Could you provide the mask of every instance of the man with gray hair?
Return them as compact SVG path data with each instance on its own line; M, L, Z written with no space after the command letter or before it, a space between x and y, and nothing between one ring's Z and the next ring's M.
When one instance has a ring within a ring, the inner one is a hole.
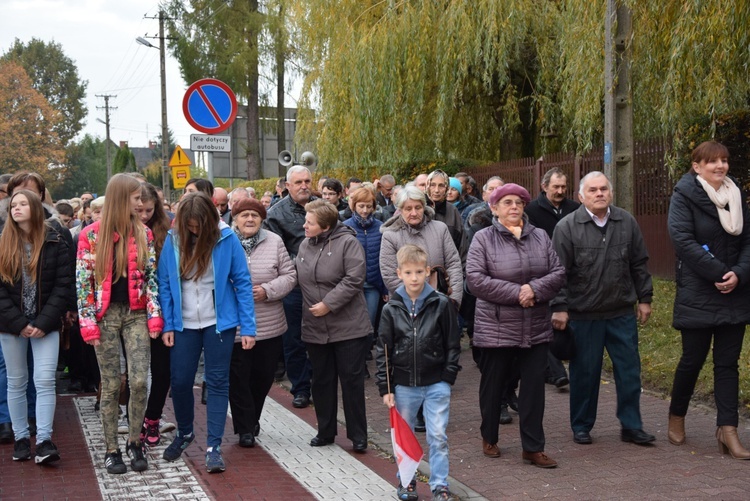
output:
M226 223L231 226L232 221L231 210L232 207L241 200L249 197L247 190L243 187L239 187L234 189L229 195L227 204L228 208L225 214L221 214L221 219ZM219 188L215 189L214 197L216 197L216 193Z
M648 255L641 231L634 217L624 210L613 205L612 182L602 173L594 170L581 180L579 194L582 205L574 212L564 217L556 226L553 235L553 243L567 274L567 284L551 303L553 328L563 330L570 324L576 344L576 356L570 363L570 417L574 443L592 444L590 432L596 421L603 355L605 347L612 361L617 395L617 416L621 424L621 441L643 445L653 442L656 437L644 431L640 410L641 368L638 347L638 321L644 325L650 316L653 291L651 276L647 267Z
M465 263L466 255L468 247L465 237L462 218L457 208L451 203L447 203L447 192L449 185L449 177L443 170L435 170L428 175L428 184L426 194L428 198L428 202L433 208L435 212L435 219L442 222L447 225L454 243L461 257L462 263Z
M305 237L304 223L306 214L304 205L317 198L312 195L312 174L306 166L295 165L288 169L285 184L288 194L269 209L263 226L281 237L293 262ZM283 299L283 303L287 325L287 330L283 335L284 355L287 374L292 385L291 392L294 396L293 403L294 408L306 408L310 402L312 369L305 346L301 338L302 307L302 294L298 285Z
M377 203L380 207L385 207L389 205L393 205L392 190L396 183L395 179L391 174L386 174L381 177L379 181L379 190L376 195L376 199Z

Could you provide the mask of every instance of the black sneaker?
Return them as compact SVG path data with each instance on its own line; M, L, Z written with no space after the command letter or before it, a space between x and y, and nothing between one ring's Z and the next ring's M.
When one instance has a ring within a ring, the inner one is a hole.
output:
M121 452L118 448L118 450L114 452L106 453L105 458L105 465L106 469L109 474L122 474L126 473L127 469L125 464L123 461Z
M13 460L16 461L25 461L31 459L30 438L22 438L22 439L15 441L14 447Z
M36 446L35 459L35 464L45 464L57 461L60 459L60 455L54 443L50 440L45 440Z
M131 466L132 470L136 472L140 472L144 471L148 469L148 463L144 453L144 443L136 444L130 443L126 447L126 451L127 455L131 458Z

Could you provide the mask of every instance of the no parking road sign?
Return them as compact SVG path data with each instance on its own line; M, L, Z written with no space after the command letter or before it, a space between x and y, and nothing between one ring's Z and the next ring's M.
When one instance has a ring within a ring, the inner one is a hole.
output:
M185 94L183 101L183 112L188 122L198 131L208 134L217 134L229 128L236 118L237 110L237 102L234 93L223 81L208 78L199 80L190 85Z

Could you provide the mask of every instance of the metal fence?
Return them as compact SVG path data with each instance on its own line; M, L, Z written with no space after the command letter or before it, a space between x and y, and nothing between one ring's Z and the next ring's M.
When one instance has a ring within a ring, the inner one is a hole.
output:
M669 144L662 139L637 141L634 146L633 180L634 192L634 215L641 229L650 255L649 268L653 275L663 278L674 279L675 254L667 230L667 215L672 189L676 181L670 176L668 168L665 163L665 153L669 148ZM541 190L541 179L546 171L555 167L559 168L568 175L568 197L578 200L577 191L581 178L591 171L603 169L603 150L597 150L581 155L563 152L546 155L536 160L532 157L509 160L475 168L470 173L480 187L490 176L500 176L506 182L512 182L525 187L534 197Z

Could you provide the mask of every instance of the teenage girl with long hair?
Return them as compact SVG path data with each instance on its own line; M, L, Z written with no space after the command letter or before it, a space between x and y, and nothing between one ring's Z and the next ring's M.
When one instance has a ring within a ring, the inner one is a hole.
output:
M205 376L208 391L206 467L209 473L222 472L225 468L220 449L228 407L229 373L235 335L239 329L243 349L250 349L254 346L256 330L252 285L243 247L235 233L220 218L211 198L204 192L187 193L181 200L173 228L168 234L161 254L158 268L160 299L164 312L165 325L162 337L165 345L171 347L171 376L172 396L178 429L177 436L163 454L165 461L176 461L195 438L193 429L194 413L193 384L201 351L204 350Z
M173 431L174 424L165 422L160 426L160 420L170 385L170 350L164 344L160 338L150 340L151 356L151 386L140 438L149 447L159 445L162 432ZM138 211L142 223L148 227L153 232L156 258L158 262L167 234L171 226L171 220L164 209L155 187L148 183L142 183L141 206Z
M69 246L60 233L46 222L42 202L38 195L30 190L15 190L10 199L8 218L0 239L0 343L5 356L8 378L8 403L15 439L13 461L23 461L31 458L30 441L26 394L29 376L26 353L30 347L33 352L35 369L33 377L37 392L36 405L37 428L35 462L39 464L60 460L59 452L51 440L53 422L56 404L55 375L59 350L59 332L65 315L72 300L73 273L70 264Z
M134 471L145 471L148 466L140 436L147 398L147 381L150 358L150 338L156 338L161 333L163 322L159 305L154 242L152 231L143 225L137 212L141 204L141 182L126 174L117 174L112 177L107 186L101 220L84 229L78 242L77 273L78 306L81 334L84 340L95 347L101 374L101 415L106 443L105 466L110 474L126 473L126 469L118 444L118 420L120 385L120 347L124 345L129 380L130 398L128 407L129 423L129 438L126 449Z

